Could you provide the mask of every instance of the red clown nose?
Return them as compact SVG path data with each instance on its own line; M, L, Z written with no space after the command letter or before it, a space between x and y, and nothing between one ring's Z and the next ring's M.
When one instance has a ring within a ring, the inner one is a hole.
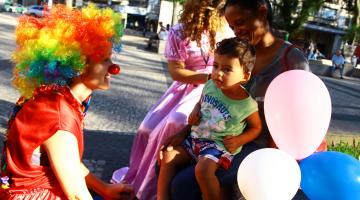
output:
M110 74L115 75L119 74L120 72L120 66L116 64L113 64L109 66L108 71Z

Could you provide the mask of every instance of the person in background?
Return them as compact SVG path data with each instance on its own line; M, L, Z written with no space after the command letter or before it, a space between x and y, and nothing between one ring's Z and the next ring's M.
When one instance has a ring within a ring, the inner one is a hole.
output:
M170 144L164 144L167 148L163 150L163 158L161 159L160 170L158 181L157 200L163 200L170 199L170 183L173 177L176 173L176 169L192 161L196 161L196 179L206 200L213 199L221 199L219 182L215 174L219 169L228 170L234 156L241 151L243 145L253 140L260 134L261 128L261 123L256 102L241 85L246 83L250 78L255 61L255 51L248 43L236 38L225 39L218 43L215 53L214 65L211 78L205 85L200 102L195 107L189 117L189 126L192 125L190 135L188 131L180 131L170 142Z
M355 44L356 47L353 54L357 57L357 63L359 63L360 61L360 44L358 43Z
M157 160L159 150L164 141L175 134L186 125L188 116L199 100L205 83L209 80L213 62L213 51L216 43L226 36L225 21L222 15L221 9L225 2L221 0L206 1L200 0L187 0L184 5L184 9L179 20L179 24L175 25L170 29L167 40L164 55L168 62L168 69L171 76L174 81L165 93L149 111L142 122L134 139L130 157L130 163L129 170L125 177L126 182L133 184L137 198L141 200L156 199L156 177L154 168ZM232 35L231 30L229 35Z
M353 68L356 68L357 64L357 61L358 59L356 55L354 55L351 57L351 61Z
M165 29L161 29L159 33L158 34L159 39L162 40L167 40L168 34L168 33L170 29L168 27Z
M163 24L163 22L159 22L159 26L160 28L159 32L155 35L150 37L147 45L146 49L151 50L152 46L152 43L155 41L162 40L166 40L167 38L167 36L168 32L166 28Z
M342 54L341 50L337 50L335 54L333 55L331 61L332 59L332 73L334 73L338 68L340 71L340 78L343 79L343 72L345 61L345 60Z
M170 30L170 26L168 23L166 26L166 29L162 31L159 32L159 39L162 40L167 40L168 34Z
M316 43L315 43L312 41L311 41L308 48L308 57L307 55L308 60L316 60L316 58L314 58L316 52L317 46L316 48Z
M110 87L111 74L117 74L120 68L111 61L112 48L118 50L122 31L121 16L108 9L102 10L91 4L81 10L73 10L60 5L54 5L50 14L42 18L27 16L20 17L16 32L17 47L13 55L13 59L15 64L13 84L19 91L21 95L9 120L1 163L1 178L0 199L35 199L58 200L62 199L81 200L93 199L89 191L90 189L106 199L121 199L132 198L133 192L131 185L122 183L114 184L109 184L102 181L90 172L82 162L84 147L83 134L85 113L88 106L92 92L97 89L106 90Z
M264 116L264 98L266 90L273 79L286 70L297 69L310 71L307 59L301 51L293 46L292 44L274 36L272 32L272 9L269 0L227 0L225 7L225 18L237 37L241 39L250 41L251 44L255 46L256 52L256 61L251 78L245 86L253 98L257 101L259 108L259 112L262 124L262 130L259 136L253 141L248 143L243 146L241 152L235 155L228 170L218 170L216 174L220 183L222 191L222 199L227 199L240 198L237 182L237 173L239 166L244 158L251 153L261 148L272 147L276 146L272 140ZM172 200L185 200L202 199L201 191L197 183L195 173L195 164L189 164L178 171L171 183L171 196Z
M166 31L166 27L163 25L163 22L159 22L160 31L158 32L165 31Z

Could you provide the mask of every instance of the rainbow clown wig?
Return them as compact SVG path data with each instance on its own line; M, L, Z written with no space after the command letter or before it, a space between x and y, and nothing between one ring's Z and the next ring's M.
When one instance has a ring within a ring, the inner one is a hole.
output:
M106 59L111 50L120 51L120 40L123 33L123 26L121 22L121 16L110 9L99 9L95 5L91 4L81 10L71 9L61 5L53 6L50 14L42 18L37 18L29 16L24 16L20 18L19 23L16 29L16 36L17 48L13 54L12 58L16 65L14 71L13 84L20 92L25 99L31 98L35 89L40 86L47 85L67 85L72 78L81 74L87 63L96 63Z

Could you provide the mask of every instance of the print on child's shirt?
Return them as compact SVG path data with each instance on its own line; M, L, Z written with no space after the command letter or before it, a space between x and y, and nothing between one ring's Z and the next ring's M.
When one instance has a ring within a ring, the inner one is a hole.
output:
M201 138L211 138L211 134L210 136L211 131L220 132L226 128L225 123L226 121L231 119L231 116L229 111L227 107L220 101L215 97L208 95L204 95L201 99L201 120L199 125L192 128L194 134L196 131L196 135Z

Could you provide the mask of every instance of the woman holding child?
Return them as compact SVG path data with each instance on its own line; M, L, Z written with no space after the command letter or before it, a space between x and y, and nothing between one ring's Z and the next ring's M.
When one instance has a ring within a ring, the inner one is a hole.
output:
M309 70L309 66L307 61L302 52L283 40L274 36L271 30L272 16L272 11L271 6L268 0L227 0L225 7L225 18L237 37L247 41L255 47L256 51L256 60L250 80L244 86L253 98L257 101L262 125L262 130L259 136L254 141L243 145L242 149L239 153L235 155L230 166L227 170L219 169L216 174L223 192L223 199L230 199L236 197L236 191L238 187L236 183L237 171L242 160L250 153L258 149L268 147L272 140L265 122L263 102L266 90L272 80L278 75L284 71L294 69L298 69ZM179 199L201 199L201 191L197 182L195 165L191 164L177 172L170 185L171 199L175 200Z
M163 158L161 159L160 170L158 181L157 200L164 200L171 199L169 187L170 183L178 168L196 160L195 175L204 199L208 200L212 199L216 200L221 199L220 185L215 173L220 169L227 170L231 164L233 157L241 151L242 145L252 141L260 134L261 128L261 123L256 102L242 86L250 79L252 70L255 62L255 53L252 47L246 42L235 37L223 40L219 42L215 51L215 57L213 69L210 80L205 84L200 101L195 107L189 118L189 122L192 126L190 131L183 131L177 134L168 146L163 152Z

